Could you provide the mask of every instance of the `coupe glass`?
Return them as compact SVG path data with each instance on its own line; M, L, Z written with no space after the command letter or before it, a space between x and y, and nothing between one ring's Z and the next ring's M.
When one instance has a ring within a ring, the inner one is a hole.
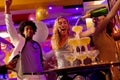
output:
M75 25L74 27L73 25L72 31L76 33L76 38L79 38L80 31L81 33L83 29L83 28L84 27L80 26Z
M88 50L88 47L87 46L90 42L90 37L83 37L79 39L79 42L80 46L84 46L85 47L85 51L87 54Z
M74 38L70 38L72 39L68 39L68 44L73 47L74 53L78 52L76 51L76 47L79 46L78 39Z
M99 52L98 50L94 50L92 51L88 51L90 52L86 55L92 60L92 63L96 63L96 57L98 56Z
M72 53L67 53L69 54L65 54L64 56L67 61L69 61L71 66L73 66L73 62L76 60L76 56Z
M84 59L88 58L87 57L87 54L85 53L80 53L77 57L77 59L81 60L81 65L84 65Z

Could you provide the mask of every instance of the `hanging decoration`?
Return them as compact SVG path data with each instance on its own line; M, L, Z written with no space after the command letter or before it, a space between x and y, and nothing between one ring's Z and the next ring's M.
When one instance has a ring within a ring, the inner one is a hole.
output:
M48 18L48 10L46 8L42 8L40 7L36 9L36 20L42 20L46 18L47 16Z

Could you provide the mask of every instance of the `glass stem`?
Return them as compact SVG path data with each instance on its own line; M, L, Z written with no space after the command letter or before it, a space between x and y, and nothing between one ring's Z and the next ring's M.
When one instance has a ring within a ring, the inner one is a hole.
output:
M76 47L74 45L74 53L78 52L76 51Z
M71 60L70 65L73 66L73 61L72 62Z
M81 60L81 64L84 65L84 60Z
M80 52L81 54L82 50L81 52L81 46L79 46Z
M85 52L88 53L88 49L87 45L84 45L85 49Z

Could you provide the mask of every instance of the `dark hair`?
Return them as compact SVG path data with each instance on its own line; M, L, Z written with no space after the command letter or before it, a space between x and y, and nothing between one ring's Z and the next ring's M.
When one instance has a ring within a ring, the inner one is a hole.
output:
M34 22L32 21L27 21L29 20L25 21L22 21L20 24L19 29L18 27L19 33L23 36L25 35L23 33L25 26L29 26L27 25L31 26L34 32L35 33L37 29L37 28Z

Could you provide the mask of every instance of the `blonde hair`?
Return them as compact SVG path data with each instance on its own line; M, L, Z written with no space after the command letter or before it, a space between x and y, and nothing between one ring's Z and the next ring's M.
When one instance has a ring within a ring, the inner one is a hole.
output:
M60 45L61 38L62 38L59 32L58 27L59 24L58 23L59 19L63 18L66 19L67 23L68 21L68 25L69 24L68 20L67 20L68 19L62 16L61 16L57 18L54 23L53 28L53 34L51 40L52 49L57 50L63 45ZM68 30L68 35L69 33L69 28Z

